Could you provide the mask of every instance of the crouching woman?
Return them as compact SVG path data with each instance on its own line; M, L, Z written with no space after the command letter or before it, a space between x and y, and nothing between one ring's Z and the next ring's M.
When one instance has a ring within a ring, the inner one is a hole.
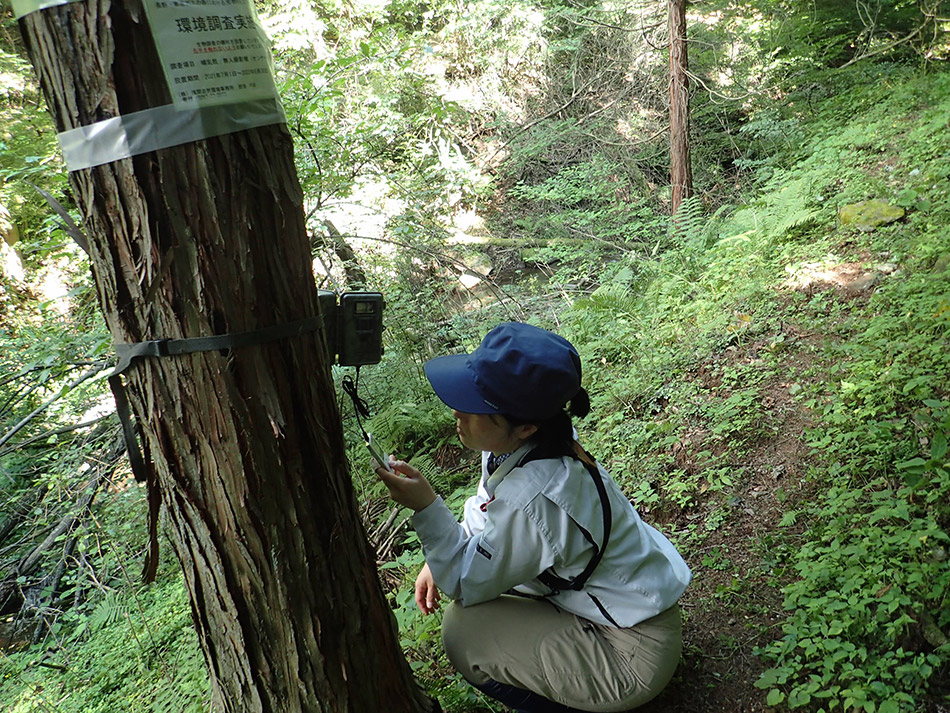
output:
M426 562L416 581L416 602L425 615L434 612L443 594L453 601L443 617L443 641L450 661L472 685L512 708L529 713L632 710L654 698L671 679L681 653L681 618L677 602L691 579L689 568L668 539L642 520L610 476L579 446L571 416L584 417L591 407L581 383L581 362L570 342L549 331L521 323L505 323L492 330L473 353L440 357L425 364L426 375L439 398L453 410L461 443L482 453L482 476L476 493L466 502L462 522L458 522L419 471L401 460L376 470L395 501L415 511L412 521L423 545Z

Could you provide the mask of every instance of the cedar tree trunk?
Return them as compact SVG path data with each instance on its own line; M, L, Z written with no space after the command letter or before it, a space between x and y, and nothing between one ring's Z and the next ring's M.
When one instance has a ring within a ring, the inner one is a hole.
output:
M210 671L216 709L234 713L321 711L421 711L430 703L417 691L398 644L393 619L377 578L374 555L365 538L351 486L333 384L318 332L253 347L140 361L127 375L132 405L154 464L150 492L160 497L174 549L182 565L196 625ZM89 234L91 264L104 317L116 342L195 337L252 330L315 316L319 311L291 143L286 127L275 125L207 139L70 173L70 185ZM169 103L170 97L142 6L133 1L86 0L31 13L19 23L58 131Z
M693 190L689 135L689 93L686 12L686 0L668 0L668 20L670 40L670 151L672 196L671 197L671 213L675 214L684 200L692 195Z

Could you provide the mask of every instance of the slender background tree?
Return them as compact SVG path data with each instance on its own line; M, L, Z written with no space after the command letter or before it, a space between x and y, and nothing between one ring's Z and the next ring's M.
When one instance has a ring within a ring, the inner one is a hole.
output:
M689 134L690 120L686 8L686 0L669 0L670 86L670 148L671 212L675 214L684 200L692 195L693 189Z

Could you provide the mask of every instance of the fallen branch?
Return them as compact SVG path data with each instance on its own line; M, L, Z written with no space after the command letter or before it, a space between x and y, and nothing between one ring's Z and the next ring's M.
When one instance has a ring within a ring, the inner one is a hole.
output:
M40 582L42 591L51 605L55 601L66 567L67 560L71 558L78 542L77 534L72 534L68 541L57 566L53 573ZM33 635L33 644L39 643L45 630L50 626L45 617L40 617Z
M0 446L2 446L31 421L46 410L54 403L84 382L94 377L103 371L108 367L108 363L101 361L83 373L76 379L65 386L55 395L35 409L17 424L8 432L4 436L0 437Z
M66 665L55 664L43 661L40 661L37 665L59 671L64 672L69 671Z
M0 609L7 609L7 603L16 590L20 588L17 579L32 572L36 567L45 553L54 547L60 536L72 531L90 506L99 488L105 480L110 468L103 467L98 469L96 475L88 481L86 488L75 509L60 519L40 544L34 547L26 556L22 557L6 576L0 580ZM63 559L69 555L64 553Z
M523 305L513 296L509 294L496 282L481 275L462 261L440 252L401 241L385 238L349 234L344 237L365 240L395 245L433 258L437 261L453 265L463 273L477 275L485 280L489 288L500 302L507 301L516 305L520 311L522 318L525 313Z
M839 70L846 68L860 61L887 53L899 46L907 43L920 36L931 20L937 16L930 14L925 14L926 20L923 24L907 35L873 51L856 56L838 67Z
M517 138L538 124L554 117L567 109L593 85L600 78L599 74L585 84L580 90L574 91L567 101L548 113L533 120L522 126L510 137L499 146L484 162L484 166L489 166L492 160L501 152L505 149Z
M30 573L35 567L44 553L53 547L58 537L72 530L81 516L90 505L99 487L104 479L104 471L100 471L90 482L75 511L69 513L62 518L42 542L38 545L25 557L19 562L13 575L20 576Z
M342 261L348 289L357 290L365 289L368 283L366 275L354 251L334 224L328 219L323 219L322 222L327 234L313 233L310 239L312 249L316 247L324 247L332 249L338 258Z
M33 188L45 199L52 210L64 221L64 225L60 226L76 243L88 256L90 251L88 240L64 206L53 196L45 190L28 181L24 180L25 183Z
M82 429L94 426L106 420L113 418L114 412L92 420L48 431L31 438L6 447L0 450L0 457L45 440L51 437L61 435Z
M0 544L1 546L14 529L28 517L36 506L43 498L48 490L48 486L44 484L28 492L20 498L20 500L9 508L9 514L0 527Z

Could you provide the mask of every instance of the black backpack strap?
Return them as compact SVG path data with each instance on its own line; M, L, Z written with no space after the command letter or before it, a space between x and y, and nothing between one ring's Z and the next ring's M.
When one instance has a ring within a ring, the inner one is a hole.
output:
M539 575L538 579L552 590L548 596L553 596L564 590L581 591L600 562L608 545L612 523L612 513L605 485L593 458L575 442L576 457L581 461L594 482L601 503L604 531L603 541L599 546L589 532L578 524L583 535L594 548L594 554L585 569L578 575L570 579L559 577L551 567ZM519 467L536 460L558 457L544 452L540 449L534 449L525 455L518 464Z

